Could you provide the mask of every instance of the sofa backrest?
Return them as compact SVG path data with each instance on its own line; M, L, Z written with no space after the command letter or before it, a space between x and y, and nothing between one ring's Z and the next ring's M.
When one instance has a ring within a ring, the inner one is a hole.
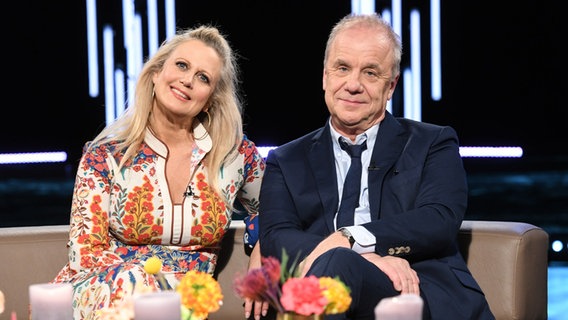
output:
M527 223L518 222L476 221L470 220L463 223L459 235L460 249L470 269L484 291L497 320L547 320L547 305L548 235L543 229ZM19 319L27 319L29 299L28 289L30 284L50 282L67 261L67 253L68 225L58 226L18 227L0 228L0 289L5 295L6 302L4 314L0 315L0 319L9 319L10 312L15 311ZM225 239L217 270L224 297L223 304L220 310L210 315L209 320L227 320L244 318L242 300L233 293L232 282L236 274L246 272L248 259L244 252L243 238L244 228L242 221L234 221L229 234Z

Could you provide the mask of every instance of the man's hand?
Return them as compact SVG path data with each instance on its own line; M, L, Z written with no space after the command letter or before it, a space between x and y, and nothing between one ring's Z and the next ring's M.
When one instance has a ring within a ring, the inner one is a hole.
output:
M351 248L349 241L340 231L336 231L330 235L317 245L311 253L304 259L300 265L302 271L300 276L305 276L314 261L321 255L330 249L340 247Z
M382 257L375 253L363 253L362 256L386 274L393 283L394 288L402 293L409 293L420 294L419 289L419 279L416 272L410 266L407 260L397 257L388 256ZM302 271L301 275L305 276L314 261L321 255L332 248L343 247L350 248L349 240L338 231L333 233L317 245L314 249L302 262L300 266Z
M415 270L413 270L407 260L398 257L386 256L382 257L375 253L364 253L362 256L377 267L386 274L393 283L395 289L403 294L403 293L420 294L419 287L419 279Z

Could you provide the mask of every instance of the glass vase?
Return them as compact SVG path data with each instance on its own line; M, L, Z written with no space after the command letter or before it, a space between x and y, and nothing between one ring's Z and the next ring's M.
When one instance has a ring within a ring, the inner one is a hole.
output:
M278 313L276 319L279 320L323 320L325 316L321 315L311 315L305 316L307 315L300 315L295 313L289 312L285 312L287 313Z

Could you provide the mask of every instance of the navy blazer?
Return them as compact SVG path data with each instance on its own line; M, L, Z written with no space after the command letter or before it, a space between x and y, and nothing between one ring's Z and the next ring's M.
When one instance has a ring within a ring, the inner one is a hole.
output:
M387 112L385 119L381 122L368 170L368 189L371 217L372 221L362 225L376 236L376 253L382 256L391 255L405 258L418 273L421 289L430 303L432 316L454 314L446 308L468 308L469 295L474 293L478 297L481 290L468 269L458 249L457 235L466 211L468 194L466 175L460 154L457 133L451 127L434 125L402 118L396 118ZM281 257L283 247L291 258L304 259L318 243L335 230L333 220L338 208L339 198L331 134L328 121L325 126L272 150L267 157L260 198L259 230L262 256Z

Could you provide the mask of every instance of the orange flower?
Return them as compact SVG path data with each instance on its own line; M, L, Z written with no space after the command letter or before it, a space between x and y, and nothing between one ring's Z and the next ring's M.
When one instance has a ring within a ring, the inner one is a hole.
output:
M223 297L219 283L209 274L201 271L191 270L186 273L177 286L176 290L181 296L182 306L189 310L189 319L206 319L209 313L218 311L222 303Z

